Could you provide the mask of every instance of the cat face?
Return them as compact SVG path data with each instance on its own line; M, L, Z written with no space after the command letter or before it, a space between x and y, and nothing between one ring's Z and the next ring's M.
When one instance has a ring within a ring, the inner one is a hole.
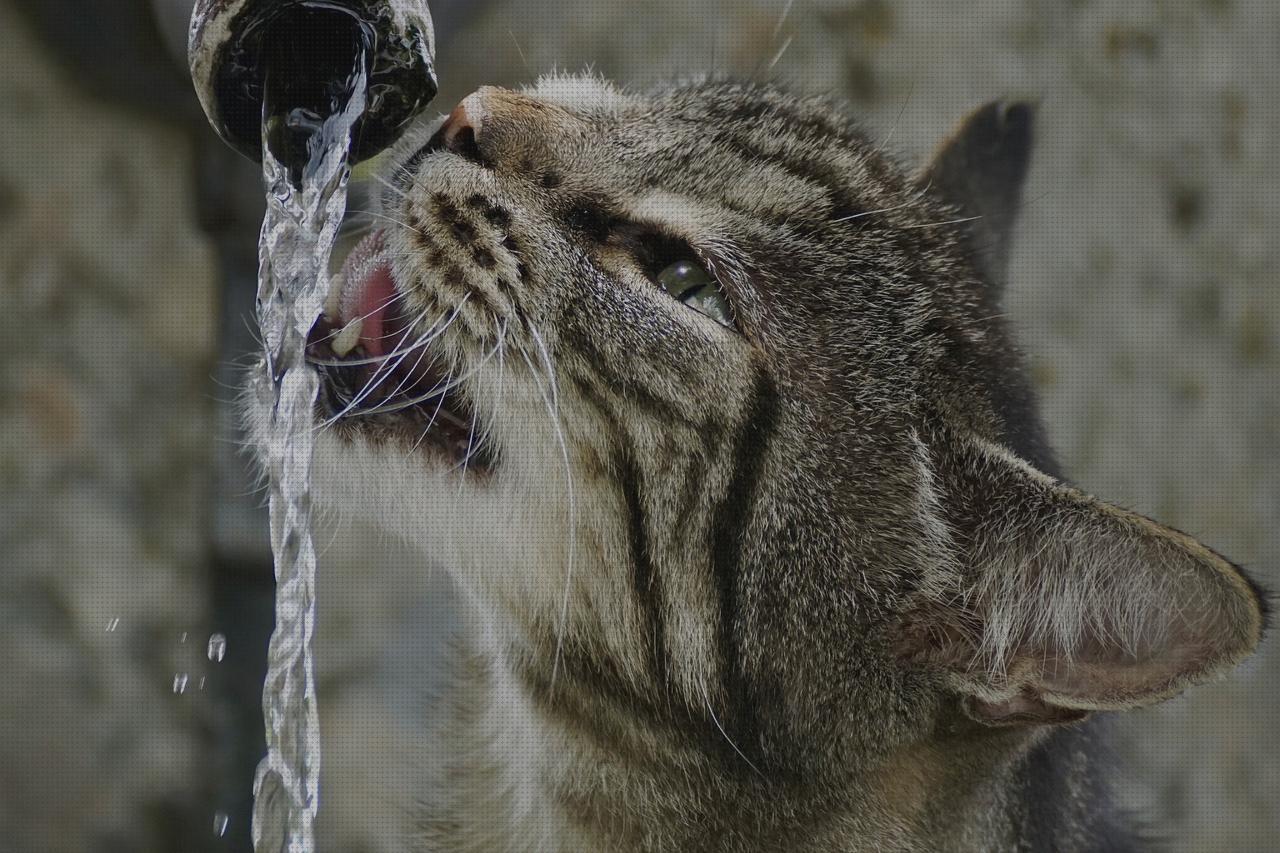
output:
M1125 707L1162 697L1240 657L1257 641L1257 599L1230 563L1173 531L1095 502L1047 477L1036 422L997 308L1003 238L1025 169L1030 115L1013 108L980 113L923 177L910 177L830 107L766 89L723 83L688 85L650 96L628 95L592 78L551 78L524 92L482 88L444 120L406 135L382 177L378 229L349 260L311 347L327 378L319 415L335 424L317 443L317 501L368 518L452 569L534 693L562 676L568 688L610 697L619 713L711 718L704 730L748 765L806 759L797 742L885 747L926 725L929 714L956 694L983 724L1070 720L1092 708ZM1195 618L1171 617L1158 601L1206 600ZM975 157L1005 151L992 169Z
M653 98L624 95L596 80L550 79L526 94L486 88L465 100L444 124L425 128L402 143L383 185L379 232L347 269L345 320L391 300L394 315L363 331L361 353L380 355L432 339L379 376L368 366L329 399L331 416L369 384L381 385L340 422L354 442L333 453L344 479L395 477L396 489L355 487L394 506L372 506L377 520L431 549L460 536L509 541L510 553L496 554L497 541L456 545L468 567L479 553L491 574L470 581L498 609L559 632L576 623L644 678L678 673L694 696L721 651L722 587L733 586L752 513L770 502L811 508L798 544L838 556L829 544L851 533L848 479L880 479L849 464L868 434L903 443L931 358L925 332L941 309L953 310L952 258L920 247L949 239L929 229L956 216L933 202L827 107L770 92L724 84L676 90ZM458 385L449 395L381 415L354 412L422 396L450 375ZM788 479L765 464L791 467L797 495L772 497Z

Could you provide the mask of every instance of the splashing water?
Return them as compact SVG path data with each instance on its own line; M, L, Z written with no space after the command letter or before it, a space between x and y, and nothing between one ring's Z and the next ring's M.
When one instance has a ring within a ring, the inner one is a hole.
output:
M225 635L219 632L211 635L207 645L207 656L209 660L216 663L220 662L225 658L227 642Z
M256 853L314 853L313 825L319 798L320 740L312 649L315 624L315 556L310 527L310 469L319 378L305 360L306 336L321 312L327 287L329 258L345 211L352 126L365 110L368 61L367 51L358 54L354 68L326 117L301 108L275 110L269 96L263 111L263 172L267 195L267 210L261 233L257 310L266 351L266 369L253 380L252 391L272 412L264 458L269 476L270 529L277 586L275 629L271 637L263 699L268 752L258 769L254 785L253 842Z

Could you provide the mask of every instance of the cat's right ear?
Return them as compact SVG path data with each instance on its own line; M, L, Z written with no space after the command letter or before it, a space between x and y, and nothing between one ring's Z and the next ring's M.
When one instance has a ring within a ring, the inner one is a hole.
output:
M931 163L918 180L920 184L959 208L965 216L976 217L969 225L982 271L993 284L1001 285L1005 278L1012 232L1022 198L1023 187L1029 168L1033 140L1034 106L1026 101L999 101L987 104L969 115L940 146Z

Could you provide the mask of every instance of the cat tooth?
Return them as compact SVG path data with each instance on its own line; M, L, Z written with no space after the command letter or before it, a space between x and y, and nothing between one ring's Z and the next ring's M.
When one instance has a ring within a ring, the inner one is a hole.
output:
M323 307L323 315L331 320L340 317L340 303L341 295L345 285L346 276L340 272L330 277L329 285Z
M343 357L352 351L359 342L363 324L363 319L356 319L346 325L336 336L330 345L336 355Z

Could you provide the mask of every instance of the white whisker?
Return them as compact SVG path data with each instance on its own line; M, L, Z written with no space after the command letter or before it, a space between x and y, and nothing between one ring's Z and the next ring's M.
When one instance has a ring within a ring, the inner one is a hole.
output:
M767 65L765 69L766 73L772 70L782 58L794 39L794 35L789 35Z
M347 405L339 412L318 425L317 429L327 428L349 413L379 385L398 368L403 361L413 352L414 347L400 348L403 344L413 333L412 323L404 334L393 348L393 353L399 353L399 357L388 367L388 362L381 363L363 387ZM419 320L425 315L425 311L414 322Z
M257 326L256 322L252 321L247 314L241 314L241 321L245 326L251 337L255 342L259 350L265 349L265 343L261 335L261 331Z
M461 465L461 477L459 481L459 493L461 493L469 461L476 447L475 442L475 435L478 418L473 416L469 428L467 447ZM503 319L494 351L500 354L503 346L507 329L507 322ZM501 366L501 355L499 355L499 366Z
M732 748L755 773L763 778L764 775L739 748L730 737L716 716L710 700L704 683L699 682L699 687L703 695L705 705L716 727L720 732Z
M365 314L344 324L343 328L354 322L362 321L389 307L397 301L405 297L405 293L398 291L388 299ZM336 337L341 333L342 329L339 328L318 339L318 342L326 341Z
M964 223L977 220L983 217L979 215L960 218L946 221L902 226L905 229L918 229L944 226Z
M423 358L427 356L428 351L424 345L423 347L419 347L420 351L418 356L413 365L405 374L398 385L387 397L393 397L401 392L407 383L411 382L415 373L421 365Z
M576 543L576 502L573 484L572 468L559 411L558 391L552 360L543 340L533 323L529 321L528 326L544 363L551 395L549 399L539 383L539 390L547 407L560 449L565 471L567 496L568 552L566 562L565 582L556 632L556 643L550 687L554 689L563 650L563 642L571 593ZM536 374L527 354L522 349L522 354L531 371Z
M787 0L783 10L772 32L770 39L771 42L776 42L787 18L794 4L794 0Z
M875 151L875 154L879 155L886 149L893 137L904 113L914 94L915 88L915 82L913 81L907 95L896 116L893 124L888 134Z
M455 379L439 383L430 390L421 395L367 409L363 409L352 412L350 416L362 416L386 413L402 410L459 387L461 383L472 376L488 362L497 353L500 342L466 372Z
M507 32L518 53L522 64L526 72L533 76L534 72L529 64L525 55L519 43L511 29L508 27Z
M422 442L430 432L441 412L444 400L444 395L440 395L432 414L418 439L411 448L410 453L415 452ZM453 372L452 369L446 374L446 381L451 381Z
M906 201L900 204L889 207L866 211L831 220L832 223L839 223L853 220L876 214L891 212L911 206L917 202L926 195L932 185L932 179L930 179L923 188L922 188Z
M385 189L389 190L402 200L408 199L408 194L393 183L380 175L375 174L371 177L384 186ZM404 176L411 174L401 166L396 166ZM372 215L377 212L365 210L360 212L364 214Z
M379 212L369 211L365 214L371 217L388 221L409 231L420 234L425 236L425 232L389 215Z
M403 353L422 348L428 345L438 336L439 332L435 331L437 324L450 312L446 310L424 331L422 337L409 346L402 349L394 349L389 352L374 356L348 357L330 359L314 357L309 357L308 361L315 365L340 367L382 363ZM378 338L384 340L391 335L385 335ZM419 315L419 321L425 314L425 308L423 313Z
M471 455L475 447L476 418L472 418L468 428L467 446L464 452L462 461L454 466L450 472L460 470L460 474L457 493L460 495L466 482L465 477Z
M394 371L407 355L418 349L424 349L445 332L456 319L469 294L466 294L453 311L451 317L437 330L434 323L412 344L407 347L395 346L391 352L379 356L351 359L334 360L313 359L312 363L329 366L344 366L375 363L383 365L392 358L396 358L396 362L389 370ZM365 391L339 413L321 424L316 428L326 428L348 413L353 406L366 396L370 386L366 384ZM382 372L382 366L370 381L378 381L378 374ZM406 335L412 333L412 324ZM419 316L418 321L425 313L425 308L423 314Z
M362 221L362 212L350 212L339 228L339 238L350 238L365 235L373 230L374 226L373 222Z
M505 358L506 326L504 321L503 333L499 344L501 344L498 355L498 377L494 395L493 408L495 412L499 409L503 395L505 379Z
M548 371L548 380L551 393L551 399L557 418L559 410L558 387L551 372L552 368L548 351L545 342L535 326L529 321L528 327L541 355L544 365Z

